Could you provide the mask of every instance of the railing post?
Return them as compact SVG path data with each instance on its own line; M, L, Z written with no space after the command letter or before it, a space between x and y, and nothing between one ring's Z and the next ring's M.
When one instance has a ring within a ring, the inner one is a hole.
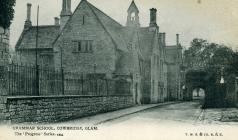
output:
M108 85L108 79L106 79L106 84L107 96L109 96L109 92Z
M1 69L0 67L0 96L4 95L8 95L7 86L8 88L7 81L6 82L7 79L6 74L7 76L6 71L6 66L3 65L2 67L0 64Z
M82 96L84 94L83 89L84 91L84 84L83 77L83 73L81 76L82 89Z
M97 85L98 87L97 83L97 79L95 75L95 92L97 96L98 94L98 90L97 92L98 88Z
M36 87L35 85L36 89L36 95L39 96L40 95L39 88L39 65L36 65Z
M132 94L133 96L133 89L134 83L133 74L131 72L130 76L129 87L129 95L131 95ZM136 88L137 88L137 87L136 86Z
M10 70L11 64L9 64L7 69L8 71L7 85L8 87L8 95L12 94L11 93L11 83L10 85L11 81L11 74L10 76L11 72Z
M62 77L61 81L62 79L61 85L62 83L62 95L64 95L64 71L62 67L61 70L61 79Z

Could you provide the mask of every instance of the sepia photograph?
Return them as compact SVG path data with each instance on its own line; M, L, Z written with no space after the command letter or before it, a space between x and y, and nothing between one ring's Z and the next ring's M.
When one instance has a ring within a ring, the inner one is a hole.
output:
M121 0L0 0L0 140L50 140L54 139L65 140L200 140L233 140L238 139L238 0Z

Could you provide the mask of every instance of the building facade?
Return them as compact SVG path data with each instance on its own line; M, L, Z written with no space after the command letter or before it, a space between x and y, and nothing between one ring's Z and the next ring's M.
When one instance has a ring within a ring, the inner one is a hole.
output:
M71 0L62 0L62 10L60 14L60 18L55 18L55 25L41 26L38 27L38 47L37 52L41 67L50 67L56 69L63 68L65 72L84 73L95 73L102 74L109 78L118 78L128 75L132 76L132 89L135 103L156 103L171 99L180 99L180 67L182 56L182 49L177 35L177 44L173 46L166 46L165 33L161 33L157 24L157 9L154 8L150 9L150 24L146 27L140 27L139 10L133 0L127 11L127 21L125 27L104 13L86 0L81 0L74 12L71 12ZM21 62L30 63L34 64L36 57L36 26L32 26L31 21L31 4L27 4L27 17L23 31L17 43L15 48Z

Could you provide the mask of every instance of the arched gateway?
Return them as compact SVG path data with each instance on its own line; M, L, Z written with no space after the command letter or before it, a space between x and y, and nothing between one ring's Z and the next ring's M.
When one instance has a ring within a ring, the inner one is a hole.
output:
M190 70L192 71L188 71L185 76L185 87L183 92L184 96L184 100L189 101L193 100L193 90L199 88L203 89L205 93L205 98L204 102L203 107L221 107L224 105L225 91L225 85L218 82L214 75L205 71L199 70Z

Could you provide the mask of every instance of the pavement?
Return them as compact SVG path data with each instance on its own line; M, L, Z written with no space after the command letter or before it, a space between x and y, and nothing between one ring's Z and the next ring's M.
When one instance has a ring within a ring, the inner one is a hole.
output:
M128 108L115 111L111 112L104 113L92 116L86 117L81 118L64 122L58 124L66 125L77 124L94 125L98 125L115 120L129 115L133 114L150 109L155 108L161 106L174 104L179 103L181 102L176 101L178 102L168 102L155 104L139 105Z

